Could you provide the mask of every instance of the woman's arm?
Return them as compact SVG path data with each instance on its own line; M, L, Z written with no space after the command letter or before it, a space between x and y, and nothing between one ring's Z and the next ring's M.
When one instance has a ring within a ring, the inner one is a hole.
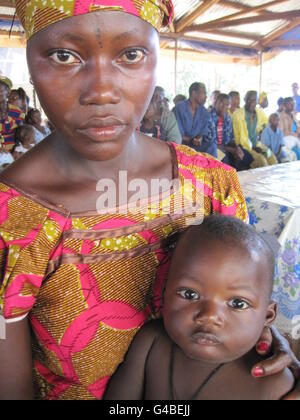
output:
M24 320L10 324L6 324L5 329L6 335L6 339L0 339L0 400L33 400L32 366L31 345L31 340L27 318Z
M300 400L300 363L292 351L287 340L280 335L276 328L272 327L271 329L267 328L265 329L257 346L257 350L260 355L268 355L271 351L273 355L252 369L252 375L258 378L275 375L283 371L288 367L292 371L297 382L293 392L285 397L286 400Z

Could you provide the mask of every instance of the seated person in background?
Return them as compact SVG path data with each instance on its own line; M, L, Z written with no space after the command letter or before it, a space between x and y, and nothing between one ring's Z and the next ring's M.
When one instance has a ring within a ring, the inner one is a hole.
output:
M25 123L32 126L34 130L35 141L35 145L39 143L46 137L51 133L50 129L42 124L42 119L40 111L37 109L33 108L28 111L28 112L25 119Z
M262 92L259 97L259 105L262 110L264 110L268 108L269 107L269 103L268 96L266 92Z
M0 172L1 172L8 166L15 161L11 153L7 151L3 151L5 152L0 153Z
M283 133L279 127L279 118L278 114L272 114L269 119L269 124L263 131L261 135L261 142L274 153L279 163L284 163L289 162L297 160L295 153L286 148L285 145Z
M166 97L164 97L163 102L163 109L166 111L170 112L170 103L168 98Z
M236 145L233 131L232 121L228 113L229 101L229 96L225 94L220 94L217 99L214 107L211 112L212 119L214 124L215 132L218 142L218 150L219 150L226 155L221 161L231 166L240 171L249 169L252 162L253 162L253 158L249 152Z
M177 94L173 100L174 105L175 103L175 106L179 103L184 101L187 100L186 96L181 94L178 94L178 96ZM171 111L174 111L174 107L173 110Z
M204 105L207 99L207 94L205 85L197 82L192 84L189 90L189 99L180 103L175 107L174 111L182 137L183 144L187 145L199 152L207 153L216 158L217 158L217 141L213 124L210 113L206 109Z
M295 103L294 98L290 97L284 99L283 107L285 108L280 113L280 121L279 126L282 131L284 135L285 146L289 149L296 153L298 161L300 158L300 140L299 142L300 134L300 126L297 120L295 110Z
M236 110L233 116L233 125L235 142L250 153L254 159L251 165L251 169L277 164L277 160L274 154L265 146L259 141L259 136L267 124L265 122L266 117L262 110L257 107L257 91L250 91L246 94L245 101L245 107Z
M299 90L299 86L297 82L293 83L292 86L293 98L295 102L295 110L297 113L300 112L300 99Z
M211 105L208 109L209 113L214 107L215 109L216 101L218 97L221 93L221 91L217 90L216 90L212 92L211 97Z
M140 128L143 133L152 135L153 137L168 141L169 142L173 142L178 144L182 144L182 139L175 116L172 112L166 109L165 102L165 92L163 88L156 86L151 102L144 118L141 124ZM158 132L158 127L159 129L159 135Z
M262 359L256 353L255 346L259 337L265 326L269 326L274 322L277 312L277 305L271 301L275 264L274 253L265 240L251 227L236 219L222 216L209 216L202 225L190 227L183 235L175 251L171 264L163 300L163 321L152 321L139 332L133 341L123 363L112 378L107 390L105 398L111 400L278 400L285 396L294 386L293 374L288 369L271 378L254 379L253 375L259 377L259 364ZM248 371L258 363L251 376Z
M140 131L145 134L150 136L151 137L161 140L166 141L167 139L166 131L163 128L159 119L157 121L156 114L156 107L154 102L153 99L150 103L145 115L140 125Z
M13 150L13 155L15 161L19 158L33 147L35 146L35 139L34 130L32 126L25 124L16 129L15 132L15 144L16 144Z
M13 105L21 109L25 115L27 113L29 104L29 98L23 88L17 88L19 89L15 89L11 90L9 98L9 104Z
M14 132L17 127L23 124L25 116L21 109L15 106L8 103L10 92L12 86L12 82L8 78L1 76L0 79L0 124L1 146L1 153L12 150L15 144L14 139Z
M229 101L230 101L228 113L231 118L232 118L235 111L240 108L240 93L235 91L231 91L229 94Z
M280 97L277 102L278 108L277 113L279 116L280 112L284 111L284 98Z

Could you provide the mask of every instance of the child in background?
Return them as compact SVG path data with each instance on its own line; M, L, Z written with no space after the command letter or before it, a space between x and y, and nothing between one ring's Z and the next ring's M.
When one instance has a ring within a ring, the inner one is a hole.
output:
M34 143L37 144L41 142L44 138L51 134L51 132L48 126L43 125L42 117L41 112L37 109L33 108L28 111L28 112L25 119L26 124L30 125L33 127L34 133Z
M12 163L14 162L14 159L12 155L9 151L5 150L2 149L2 142L3 140L1 138L0 149L0 172L1 172Z
M163 321L154 321L143 328L134 340L124 361L109 384L106 399L137 400L279 400L295 386L292 374L287 370L271 378L255 379L249 373L249 368L260 361L254 348L264 326L270 326L276 318L277 306L271 299L273 284L275 262L274 253L264 239L250 227L236 219L219 216L210 216L202 225L190 227L180 240L172 261L164 296ZM258 366L252 373L257 377L262 376Z
M269 120L269 124L263 131L261 135L261 142L274 153L279 163L284 163L289 162L297 160L295 153L285 147L284 136L282 131L279 127L280 117L275 113L270 116Z
M29 125L25 124L16 129L15 132L15 138L16 146L14 147L13 154L14 159L16 160L32 148L35 144L34 140L35 136L33 127Z

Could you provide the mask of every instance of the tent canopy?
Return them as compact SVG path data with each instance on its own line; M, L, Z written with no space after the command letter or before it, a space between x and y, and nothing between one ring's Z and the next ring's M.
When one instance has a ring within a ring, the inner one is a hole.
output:
M262 52L276 53L284 49L300 49L300 0L191 0L174 0L175 14L174 31L161 34L161 47L167 49L173 49L175 40L178 49L184 51L197 51L203 53L218 53L223 55L256 60ZM12 0L0 0L0 35L5 36L11 31L11 37L24 39L24 35L20 24L17 18L11 26L15 10Z
M173 33L164 34L163 48L169 48L176 39L180 48L191 48L197 50L231 55L237 57L258 57L260 53L280 51L287 49L300 49L300 0L192 0L175 0L175 21Z

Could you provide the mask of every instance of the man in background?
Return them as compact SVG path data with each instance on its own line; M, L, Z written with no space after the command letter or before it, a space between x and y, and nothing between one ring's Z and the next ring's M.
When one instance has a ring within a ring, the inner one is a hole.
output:
M298 93L299 91L299 86L296 82L292 84L292 88L293 96L294 99L296 104L295 107L295 111L296 113L300 112L300 97Z
M235 111L240 108L240 93L236 91L231 91L229 94L229 106L228 113L231 118L232 118Z
M217 157L217 140L215 134L213 122L210 114L204 106L207 99L207 95L206 86L202 83L195 82L191 85L189 91L189 99L180 103L176 106L174 111L183 140L183 144L187 145L199 152L207 153L214 157Z
M225 94L220 94L217 99L215 106L212 110L211 113L218 144L218 151L221 151L225 156L221 159L223 163L225 163L233 167L239 171L250 169L250 166L254 159L248 151L242 149L241 146L237 146L234 139L234 135L232 121L228 113L229 103L229 96Z
M182 144L182 139L175 116L173 113L166 108L165 101L166 98L165 91L162 87L158 86L155 89L151 102L144 118L141 124L141 131L152 136L169 142L173 142L178 144Z
M245 106L235 111L233 118L234 135L236 143L251 154L254 160L251 165L251 169L277 164L277 159L270 149L263 145L260 141L260 137L261 133L268 124L268 118L266 123L265 121L266 117L262 109L257 107L258 96L256 91L250 91L246 94L245 101Z

